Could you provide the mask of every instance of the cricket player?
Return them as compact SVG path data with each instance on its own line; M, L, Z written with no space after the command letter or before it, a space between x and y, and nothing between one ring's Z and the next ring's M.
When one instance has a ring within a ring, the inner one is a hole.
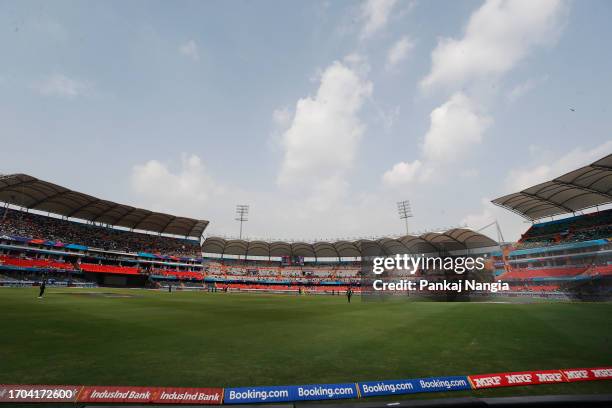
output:
M46 279L44 276L40 285L40 289L38 298L40 299L43 297L46 287Z

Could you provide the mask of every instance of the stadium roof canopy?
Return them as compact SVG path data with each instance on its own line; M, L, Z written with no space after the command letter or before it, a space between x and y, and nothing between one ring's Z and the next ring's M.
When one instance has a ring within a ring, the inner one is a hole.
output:
M573 213L580 210L612 202L612 154L586 166L578 169L547 182L539 184L516 193L497 198L491 202L497 205L506 208L532 221L542 218L567 213Z
M317 258L350 257L403 254L408 253L429 253L445 251L465 250L495 246L499 244L485 235L468 229L457 228L441 233L429 233L418 236L407 235L399 238L383 238L372 240L366 240L306 243L307 242L276 242L237 240L229 240L217 237L209 237L204 240L202 247L203 253L226 255L275 257L290 256L299 256Z
M151 232L199 238L209 222L204 220L199 220L160 213L116 203L71 190L64 187L23 174L0 175L0 201L25 208L38 210L68 217L99 223Z

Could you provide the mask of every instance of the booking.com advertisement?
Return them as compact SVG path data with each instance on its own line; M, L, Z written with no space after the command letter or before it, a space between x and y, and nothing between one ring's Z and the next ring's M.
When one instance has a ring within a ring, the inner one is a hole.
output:
M447 407L612 407L612 0L0 0L0 407L44 407L247 406L299 408L323 404L332 408Z

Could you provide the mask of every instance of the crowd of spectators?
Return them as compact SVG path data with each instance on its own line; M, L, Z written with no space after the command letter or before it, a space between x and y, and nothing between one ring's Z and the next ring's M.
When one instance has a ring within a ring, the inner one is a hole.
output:
M166 255L197 257L201 257L199 241L121 230L108 227L77 222L5 208L0 208L0 235L16 236L33 239L41 239L51 241L57 241L67 244L76 244L109 250L125 252L137 252L158 253Z
M533 225L522 237L516 247L522 249L585 241L612 237L612 210L606 210L600 212L573 217L563 220Z
M359 276L361 269L356 265L351 264L347 265L342 265L314 264L299 266L282 266L278 261L275 265L270 262L263 262L259 265L253 262L246 262L241 265L240 262L232 261L226 263L222 261L208 261L205 265L206 274L212 276L231 280L237 278L246 282L267 281L288 281L312 284L319 284L326 281L336 281L354 284L359 284Z

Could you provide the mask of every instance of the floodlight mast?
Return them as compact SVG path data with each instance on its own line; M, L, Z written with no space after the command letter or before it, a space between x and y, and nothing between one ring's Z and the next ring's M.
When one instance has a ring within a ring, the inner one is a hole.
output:
M236 208L236 212L237 218L235 218L235 220L240 222L240 228L239 239L242 239L243 223L244 222L248 221L249 205L237 205Z
M413 216L409 199L397 203L398 209L399 218L404 220L405 224L406 231L406 235L410 234L409 233L408 222L408 218L414 217Z

